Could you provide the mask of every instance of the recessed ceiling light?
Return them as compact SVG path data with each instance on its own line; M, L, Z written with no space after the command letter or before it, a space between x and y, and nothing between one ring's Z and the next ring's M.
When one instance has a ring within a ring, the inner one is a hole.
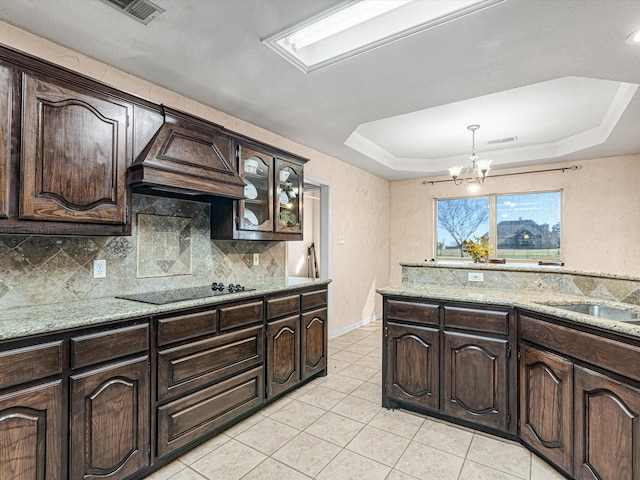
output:
M626 40L627 43L633 45L640 45L640 30L637 30L629 35Z
M262 42L301 70L306 73L386 44L508 0L449 0L445 1L405 0L350 0L297 25L264 40Z

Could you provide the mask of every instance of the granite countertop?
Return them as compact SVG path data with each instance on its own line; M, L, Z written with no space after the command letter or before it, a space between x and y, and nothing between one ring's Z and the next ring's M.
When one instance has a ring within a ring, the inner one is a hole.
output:
M161 305L156 305L111 297L56 304L49 304L0 310L0 341L38 334L55 332L78 327L96 325L112 321L146 317L196 307L212 305L264 295L290 291L315 286L328 285L332 280L293 277L280 280L271 280L261 284L253 285L256 289L251 291L190 300Z
M376 289L379 294L433 299L438 300L477 303L520 308L569 320L579 323L593 326L629 335L640 337L640 326L621 321L609 320L557 308L551 305L595 304L621 308L637 313L640 320L640 306L617 302L581 296L558 293L541 292L522 290L507 290L492 288L435 286L422 284L406 284L394 285Z

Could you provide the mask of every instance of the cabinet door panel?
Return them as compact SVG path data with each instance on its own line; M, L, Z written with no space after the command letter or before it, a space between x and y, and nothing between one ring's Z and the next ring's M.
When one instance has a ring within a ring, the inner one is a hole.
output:
M388 323L385 332L385 337L387 365L385 383L385 393L387 397L406 403L433 409L439 409L439 334L437 328L419 327Z
M23 74L23 128L22 133L20 218L26 219L121 224L125 223L127 128L127 106Z
M149 396L148 357L128 361L71 377L71 440L71 479L93 479L100 478L119 479L124 478L148 464L149 430Z
M301 344L302 366L302 378L305 379L326 368L327 364L327 308L316 310L302 314Z
M273 232L273 167L274 163L272 155L242 146L238 146L240 157L240 174L246 185L245 191L246 199L238 201L239 213L239 230Z
M8 218L9 214L9 198L11 185L17 183L17 179L11 179L11 133L12 111L12 72L10 68L0 65L0 218Z
M300 382L300 315L290 317L276 321L267 323L267 396L271 397L287 390Z
M277 187L274 200L275 232L280 233L293 233L302 234L303 230L302 224L303 220L302 214L303 210L303 170L301 166L278 158L276 158L275 168L276 182Z
M0 396L0 478L18 480L55 480L62 479L62 453L61 440L64 434L61 423L62 409L62 397L61 380Z
M575 371L575 475L577 479L602 480L636 480L640 478L640 390L627 386L601 374L576 366Z
M573 458L573 364L560 356L531 347L522 345L520 349L520 405L521 425L520 436L529 445L552 461L567 472L572 472Z
M443 384L445 412L463 419L502 430L507 430L508 424L507 358L508 340L498 339L449 332L445 332L444 373Z

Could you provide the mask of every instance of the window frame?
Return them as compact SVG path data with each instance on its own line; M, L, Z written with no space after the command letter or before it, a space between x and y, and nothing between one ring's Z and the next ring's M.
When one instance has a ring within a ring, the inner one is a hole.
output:
M467 195L460 196L434 197L433 208L433 230L432 235L433 239L432 246L433 258L439 261L458 262L468 262L471 257L447 256L438 256L438 202L448 200L458 200L484 198L489 198L489 240L490 244L496 246L491 258L502 258L497 256L497 201L498 197L555 193L560 193L560 199L559 203L560 211L560 258L547 259L556 262L564 262L565 253L564 226L564 188L557 189L498 193ZM507 258L508 263L537 264L538 260L548 260L544 258L535 259Z

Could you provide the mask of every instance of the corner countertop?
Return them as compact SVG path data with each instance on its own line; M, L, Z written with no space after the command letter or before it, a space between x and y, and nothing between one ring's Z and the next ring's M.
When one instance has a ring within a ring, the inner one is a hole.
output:
M282 292L328 285L332 280L293 277L267 281L257 285L253 291L190 300L161 305L156 305L111 297L99 298L73 302L22 307L0 310L0 341L45 333L51 333L77 327L96 325L113 321L146 317L185 309L212 305Z
M445 301L450 301L514 307L569 320L579 323L617 332L623 334L640 337L640 326L621 321L609 320L557 308L552 305L593 304L603 305L633 311L640 317L640 306L623 303L567 294L518 290L510 290L490 288L449 287L407 283L399 285L393 285L377 289L377 292L383 295L431 299Z

